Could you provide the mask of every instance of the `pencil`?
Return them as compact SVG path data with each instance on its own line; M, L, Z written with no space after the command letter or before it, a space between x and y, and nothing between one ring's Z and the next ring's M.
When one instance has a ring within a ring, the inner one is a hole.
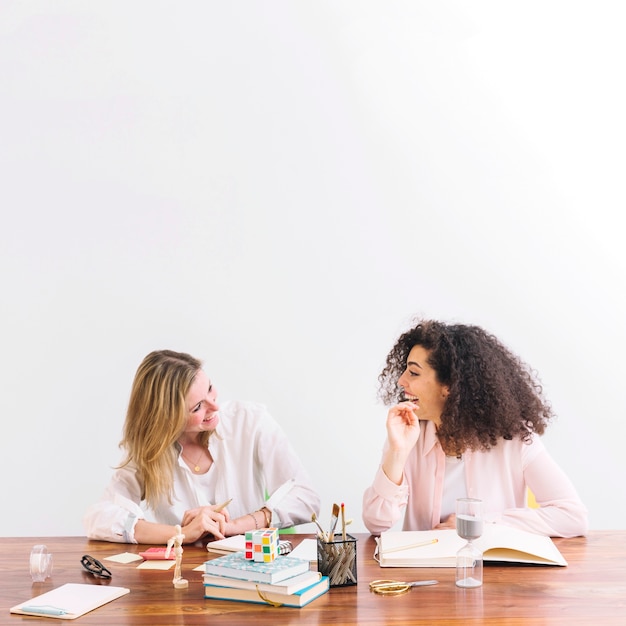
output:
M385 554L421 547L428 545L434 544L438 542L438 538L434 538L434 539L418 543L401 546L396 547L384 550L383 553Z
M232 498L229 499L221 504L216 506L215 511L218 512L222 511L232 500Z

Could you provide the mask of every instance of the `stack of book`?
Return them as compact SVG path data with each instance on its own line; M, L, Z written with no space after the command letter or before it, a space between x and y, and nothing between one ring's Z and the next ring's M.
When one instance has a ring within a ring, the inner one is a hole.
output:
M238 551L205 562L203 580L205 592L204 597L210 599L232 600L268 604L275 606L303 607L329 590L329 577L322 576L319 572L310 570L310 561L286 556L279 556L272 563L255 562L245 558L245 554Z

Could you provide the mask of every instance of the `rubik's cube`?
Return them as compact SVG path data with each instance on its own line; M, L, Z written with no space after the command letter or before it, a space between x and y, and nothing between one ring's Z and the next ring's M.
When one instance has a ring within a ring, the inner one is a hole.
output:
M257 562L273 562L278 555L278 539L279 535L277 527L245 532L245 558Z

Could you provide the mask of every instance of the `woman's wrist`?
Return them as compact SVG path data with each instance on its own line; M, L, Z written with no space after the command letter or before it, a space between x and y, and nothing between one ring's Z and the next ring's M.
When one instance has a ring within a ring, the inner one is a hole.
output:
M254 525L254 530L258 530L260 528L258 520L256 515L256 511L248 514L247 517L251 517L253 521Z
M266 507L262 507L258 510L263 514L264 520L265 528L270 528L271 524L271 519L272 515L270 510Z
M262 528L269 528L271 524L271 513L267 507L263 507L255 511L244 516L245 519L251 518L254 525L252 530L258 530Z

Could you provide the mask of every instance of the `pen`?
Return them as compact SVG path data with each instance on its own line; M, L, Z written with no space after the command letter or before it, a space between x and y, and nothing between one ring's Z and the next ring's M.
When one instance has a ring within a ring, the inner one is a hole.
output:
M232 498L230 498L230 499L217 506L214 510L217 512L219 512L223 510L232 500Z
M418 543L401 546L396 547L384 550L384 554L416 548L428 545L437 543L439 539L435 538L434 539Z
M20 607L22 611L38 614L56 616L65 615L69 612L63 609L50 606L40 605L31 605L29 606L24 606Z

